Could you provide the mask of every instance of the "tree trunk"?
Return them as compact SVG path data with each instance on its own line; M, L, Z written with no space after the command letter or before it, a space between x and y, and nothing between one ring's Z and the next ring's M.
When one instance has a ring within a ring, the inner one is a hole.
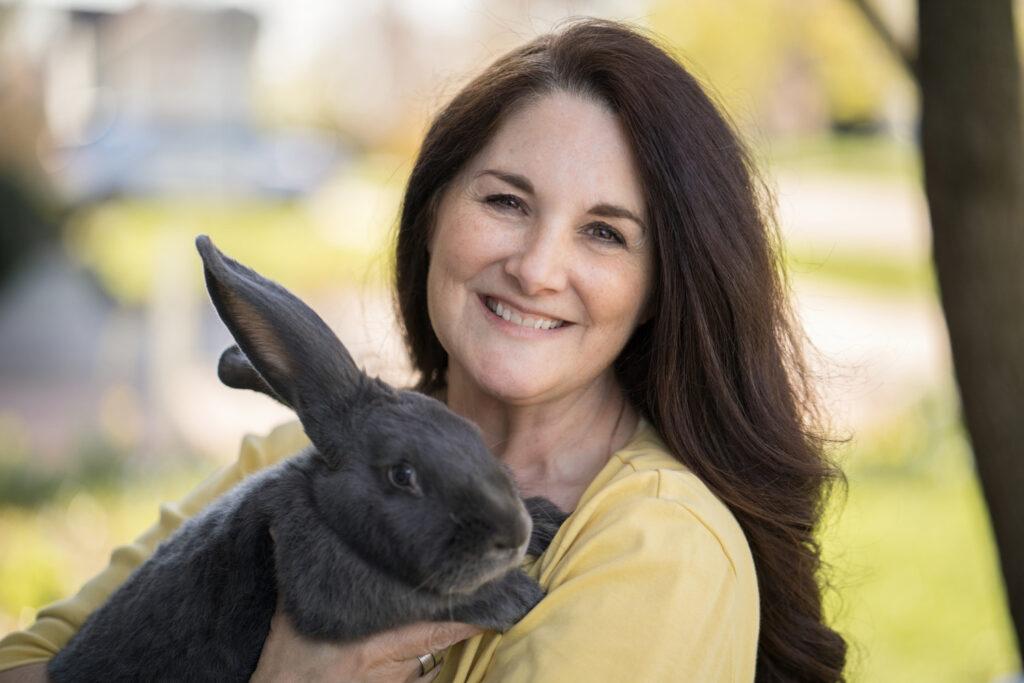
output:
M922 138L925 184L933 232L933 253L964 417L997 542L1009 606L1019 646L1024 644L1024 123L1021 106L1021 74L1014 34L1012 0L920 0L918 72L922 95Z

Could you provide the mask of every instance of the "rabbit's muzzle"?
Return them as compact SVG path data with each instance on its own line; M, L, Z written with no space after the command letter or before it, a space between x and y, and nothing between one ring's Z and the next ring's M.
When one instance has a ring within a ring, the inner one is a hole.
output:
M525 557L532 529L532 521L524 505L517 499L512 515L505 515L503 520L497 523L477 515L458 518L452 540L452 547L461 547L462 552L450 553L449 558L462 558L451 566L452 572L446 572L443 592L461 594L474 592L482 585L499 577L520 565Z

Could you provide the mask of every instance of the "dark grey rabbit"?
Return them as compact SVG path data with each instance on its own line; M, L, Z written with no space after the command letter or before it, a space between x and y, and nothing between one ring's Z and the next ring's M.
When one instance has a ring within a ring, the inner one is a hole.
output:
M225 384L264 391L295 410L313 447L244 481L169 537L87 621L47 668L54 681L183 680L246 680L255 669L278 599L300 634L317 639L346 642L417 620L454 620L504 632L522 617L544 596L538 584L517 568L525 553L542 553L566 515L540 497L522 503L507 472L485 447L476 428L430 397L396 389L361 372L338 339L313 311L283 288L223 255L204 235L196 239L211 299L239 346L225 352L218 371Z

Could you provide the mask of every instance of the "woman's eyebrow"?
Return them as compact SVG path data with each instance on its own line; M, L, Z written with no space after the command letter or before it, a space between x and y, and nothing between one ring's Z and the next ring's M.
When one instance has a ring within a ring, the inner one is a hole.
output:
M605 217L630 219L637 223L642 230L646 232L646 225L638 216L631 211L623 207L605 203L600 203L590 208L588 213ZM536 194L533 185L526 177L521 175L493 169L486 169L476 174L473 178L478 178L485 175L491 175L513 186L522 191L531 195Z
M631 211L625 208L615 205L601 203L591 208L588 213L599 216L615 218L624 218L632 220L641 228L642 232L646 233L647 229L645 223Z
M476 174L474 178L478 178L484 175L491 175L500 179L522 191L532 195L535 194L532 183L525 177L521 175L492 169L486 169Z

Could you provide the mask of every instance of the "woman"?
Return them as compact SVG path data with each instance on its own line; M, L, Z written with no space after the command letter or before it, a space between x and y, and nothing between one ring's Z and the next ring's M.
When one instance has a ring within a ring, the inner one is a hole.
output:
M588 19L532 41L495 62L441 112L427 134L405 194L397 245L397 297L420 388L478 424L495 454L510 467L524 495L544 495L572 514L542 557L528 560L527 569L549 592L544 601L506 634L484 633L465 625L418 624L344 646L308 643L291 632L286 616L276 614L254 679L380 680L561 680L840 681L846 644L823 623L815 530L829 483L840 475L823 456L822 441L809 430L810 394L776 259L775 238L748 160L732 130L691 76L651 40L619 24ZM294 425L245 444L238 466L183 503L186 516L249 471L289 454L303 440ZM66 616L59 605L41 613L34 634L49 630L51 646L78 626L55 627ZM99 581L98 595L74 598L91 610L123 578ZM6 646L28 648L31 634L14 634ZM143 540L149 547L171 529L155 529Z

